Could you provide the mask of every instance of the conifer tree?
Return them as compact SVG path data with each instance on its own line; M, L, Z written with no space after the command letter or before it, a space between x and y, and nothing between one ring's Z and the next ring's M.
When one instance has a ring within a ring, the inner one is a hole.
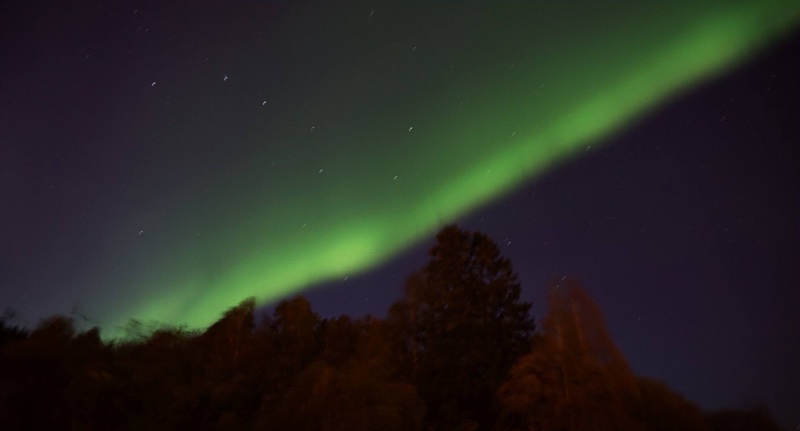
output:
M439 232L428 263L421 271L410 278L406 286L406 300L395 307L395 313L401 312L409 337L407 345L415 381L427 407L427 423L437 429L490 428L496 413L493 395L515 361L528 350L535 323L528 313L531 305L519 300L520 286L510 260L501 256L498 247L489 237L481 233L470 233L451 224Z

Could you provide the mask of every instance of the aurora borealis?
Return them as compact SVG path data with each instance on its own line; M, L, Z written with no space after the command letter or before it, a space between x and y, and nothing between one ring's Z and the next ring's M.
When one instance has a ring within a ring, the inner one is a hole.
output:
M15 66L3 71L0 170L3 203L0 305L13 308L27 321L73 310L111 334L130 319L202 327L248 295L264 304L372 270L426 241L445 223L464 220L576 159L586 159L668 103L719 77L729 74L790 33L800 21L800 4L792 1L608 2L581 5L549 2L489 4L473 3L357 2L339 6L314 3L165 4L141 2L4 6L2 47ZM375 296L398 295L401 282L396 286L375 286Z

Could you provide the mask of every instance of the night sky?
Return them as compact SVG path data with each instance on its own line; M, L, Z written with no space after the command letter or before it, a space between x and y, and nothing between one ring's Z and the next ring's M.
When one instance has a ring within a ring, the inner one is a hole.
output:
M766 404L785 427L800 426L800 197L800 31L800 4L792 1L714 2L493 3L333 2L181 2L9 2L0 5L0 305L15 310L15 320L28 326L53 313L69 314L111 336L131 318L200 328L249 295L266 305L301 291L323 316L382 314L401 296L404 278L423 265L435 231L448 222L490 234L512 260L537 318L542 317L545 284L564 275L577 276L604 311L610 332L637 373L659 378L708 409Z

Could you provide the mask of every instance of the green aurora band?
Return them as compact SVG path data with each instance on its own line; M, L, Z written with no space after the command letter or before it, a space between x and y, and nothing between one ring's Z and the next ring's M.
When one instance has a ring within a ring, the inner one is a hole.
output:
M405 101L403 106L386 107L380 101L401 97L402 88L387 90L373 69L381 58L367 56L350 69L333 70L308 93L327 92L341 104L317 108L318 128L312 133L290 135L287 127L268 139L254 132L246 139L284 141L280 155L302 160L277 166L274 173L263 173L275 155L254 154L234 169L237 173L214 198L212 203L184 202L177 216L185 226L184 236L129 264L123 277L130 280L126 295L96 294L109 313L100 320L105 328L119 328L131 318L199 328L214 322L224 310L253 295L262 305L325 281L342 278L374 267L430 235L444 223L457 219L575 156L589 153L587 146L597 145L662 103L696 84L736 65L760 48L795 27L800 15L800 1L756 1L748 2L630 4L611 2L582 10L560 11L553 3L537 6L516 21L525 28L514 33L519 39L513 42L514 66L493 56L460 76L420 78L437 84L429 96ZM104 263L103 283L120 279L117 255ZM438 37L434 28L419 36L420 46L415 55L437 58L434 48L426 53L425 37ZM487 29L504 14L486 9ZM581 33L564 34L567 28L581 28ZM476 26L477 37L490 30ZM288 112L289 118L303 116L302 112ZM303 146L314 144L315 150L303 151ZM246 185L269 183L267 188ZM325 123L325 115L336 117Z

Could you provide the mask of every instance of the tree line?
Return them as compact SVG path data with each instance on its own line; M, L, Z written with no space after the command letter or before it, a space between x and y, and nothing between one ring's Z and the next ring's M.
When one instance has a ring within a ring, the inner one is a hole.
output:
M228 311L215 323L203 331L162 328L105 343L97 328L78 332L71 319L61 316L49 317L31 331L0 320L0 429L147 430L492 430L505 431L656 430L661 431L778 430L765 408L705 412L661 382L634 374L606 331L601 312L575 280L562 278L549 287L547 312L539 329L530 313L531 304L520 300L520 284L510 262L487 235L448 226L438 233L428 264L407 279L403 298L391 306L386 319L340 317L322 320L303 296L281 301L270 314L256 321L256 302L250 298Z

